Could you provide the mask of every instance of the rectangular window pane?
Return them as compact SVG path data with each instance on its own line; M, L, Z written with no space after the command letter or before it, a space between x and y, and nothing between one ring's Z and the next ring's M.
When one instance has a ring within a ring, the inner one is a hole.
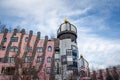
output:
M62 55L61 58L62 65L63 64L67 64L67 59L66 55Z
M56 62L60 62L60 59L55 59Z
M55 51L55 54L59 54L59 51Z
M0 58L0 62L3 62L3 58Z
M11 37L11 42L18 42L18 37Z
M24 62L31 62L31 57L29 56L27 56L24 58Z
M37 58L37 62L42 62L42 57L40 56L38 57Z
M72 51L73 50L70 49L66 50L67 57L68 56L72 56Z
M2 50L5 50L7 48L4 46L2 46Z
M11 57L11 63L14 63L14 57Z

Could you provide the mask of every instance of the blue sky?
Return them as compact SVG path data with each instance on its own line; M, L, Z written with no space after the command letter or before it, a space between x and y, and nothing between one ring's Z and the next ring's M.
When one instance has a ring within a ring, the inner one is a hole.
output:
M59 25L63 22L66 17L68 18L70 22L76 26L78 30L78 38L77 40L79 49L79 53L82 53L86 59L87 59L90 64L90 67L93 67L97 69L112 65L116 65L120 64L120 57L119 59L120 53L120 4L120 0L42 0L0 0L0 19L1 23L6 24L13 27L14 29L18 24L21 28L25 28L27 31L32 30L33 30L36 35L36 31L40 31L43 37L46 35L52 35L56 36L56 32L59 27Z

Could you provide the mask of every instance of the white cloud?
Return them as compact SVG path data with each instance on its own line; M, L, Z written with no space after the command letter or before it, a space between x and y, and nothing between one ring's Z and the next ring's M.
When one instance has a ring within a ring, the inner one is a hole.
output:
M95 35L94 37L93 35L86 33L82 33L84 34L80 34L79 37L78 41L80 42L78 44L79 48L79 52L82 53L83 53L83 54L90 64L90 67L94 66L98 68L102 68L112 65L116 65L120 64L119 62L120 60L119 55L120 57L120 48L119 50L120 46L120 40L110 40L102 38L99 37Z
M92 8L88 7L84 9L79 10L81 9L76 10L72 10L69 12L67 12L61 15L63 15L68 17L73 16L80 15L84 14Z

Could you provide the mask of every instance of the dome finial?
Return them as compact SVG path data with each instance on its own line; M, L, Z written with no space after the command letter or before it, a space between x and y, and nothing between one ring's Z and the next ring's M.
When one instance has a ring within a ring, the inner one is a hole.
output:
M69 22L69 21L66 17L64 20L65 23Z
M83 57L83 54L80 54L80 57Z

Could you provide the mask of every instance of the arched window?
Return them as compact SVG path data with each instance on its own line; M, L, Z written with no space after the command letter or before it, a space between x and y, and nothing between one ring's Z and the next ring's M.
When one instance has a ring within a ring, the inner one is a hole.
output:
M42 62L42 57L41 56L37 56L37 58L36 62Z
M51 52L52 52L52 47L50 46L48 46L48 51Z

